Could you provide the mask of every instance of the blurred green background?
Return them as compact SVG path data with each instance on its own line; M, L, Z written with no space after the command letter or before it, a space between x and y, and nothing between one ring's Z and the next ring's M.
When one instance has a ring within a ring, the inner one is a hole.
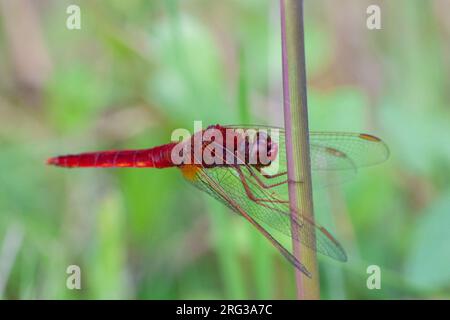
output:
M115 148L144 148L169 142L172 130L181 127L193 130L193 120L202 120L204 124L249 123L283 125L282 106L280 28L278 0L154 0L109 1L1 0L0 5L0 297L6 299L74 299L121 298L132 299L295 298L294 268L249 224L186 183L177 170L123 169L64 170L43 165L47 157L59 154ZM305 7L310 129L366 132L381 136L391 148L391 158L380 166L362 170L352 181L333 187L315 189L315 207L319 222L333 230L350 255L345 265L320 256L321 296L325 299L369 299L450 298L450 35L450 0L370 0L306 0ZM382 10L382 30L367 30L366 23L368 4L379 4ZM77 264L81 269L81 290L66 289L66 267ZM67 8L72 3L81 7L81 30L66 29ZM381 266L381 290L367 290L367 266Z

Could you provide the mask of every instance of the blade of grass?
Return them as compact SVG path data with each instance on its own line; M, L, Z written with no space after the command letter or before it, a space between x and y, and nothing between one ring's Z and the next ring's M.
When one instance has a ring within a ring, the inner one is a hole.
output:
M0 298L3 298L7 283L8 283L9 277L16 260L17 255L22 245L24 234L23 230L21 225L17 224L13 224L9 226L6 232L3 243L0 249Z
M92 253L92 259L89 260L89 266L86 270L92 270L93 276L89 278L90 281L89 286L92 299L120 299L127 297L126 274L126 266L125 249L123 231L123 206L121 196L115 193L109 193L100 204L97 219L97 229L96 234L98 243L95 249Z
M248 96L248 92L246 72L246 64L245 53L241 45L239 48L239 68L238 91L238 105L240 121L244 124L249 124L251 116L249 108Z
M270 299L271 291L273 281L272 272L273 267L268 246L269 244L266 239L256 232L252 230L249 234L251 246L252 266L255 285L255 298L260 299ZM243 124L248 124L253 123L251 113L249 109L249 105L247 72L247 65L246 56L242 46L239 46L239 68L238 93L238 106L240 121Z
M313 208L311 174L309 147L309 132L308 123L307 100L305 54L303 16L303 0L280 0L281 29L282 39L282 56L284 111L284 116L286 135L286 150L287 160L289 197L292 218L301 221L300 214L314 220ZM293 240L293 253L296 258L301 261L312 274L312 279L306 276L297 269L296 273L297 299L320 299L319 278L316 255L313 250L309 250L298 242ZM299 230L292 224L293 239L298 235Z
M244 278L239 261L238 247L232 233L234 233L230 218L232 218L227 207L223 206L214 199L207 199L207 203L211 213L212 230L215 237L215 241L217 245L217 249L218 260L223 282L225 294L225 298L230 299L244 299L247 297Z

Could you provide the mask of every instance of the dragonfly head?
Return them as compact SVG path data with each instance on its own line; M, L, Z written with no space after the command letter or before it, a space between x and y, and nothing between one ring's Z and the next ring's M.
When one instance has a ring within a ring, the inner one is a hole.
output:
M272 138L266 133L262 131L257 131L255 138L249 147L250 155L250 159L257 159L256 164L259 166L267 166L271 164L271 162L275 160L278 154L278 144L274 142Z

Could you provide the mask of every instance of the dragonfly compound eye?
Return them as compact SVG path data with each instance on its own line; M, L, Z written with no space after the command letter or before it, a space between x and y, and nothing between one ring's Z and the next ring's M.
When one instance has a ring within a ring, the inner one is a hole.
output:
M251 145L249 150L250 152L250 156L251 164L265 165L269 165L273 159L271 159L273 154L274 154L273 149L273 144L270 137L264 132L257 132L255 139Z

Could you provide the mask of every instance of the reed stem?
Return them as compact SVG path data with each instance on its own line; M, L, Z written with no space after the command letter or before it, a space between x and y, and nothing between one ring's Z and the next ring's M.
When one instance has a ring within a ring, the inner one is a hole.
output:
M289 193L291 216L293 220L302 221L300 215L305 216L312 220L314 219L313 208L309 138L305 60L304 28L303 19L303 0L280 0L282 47L283 84L284 106L284 116L286 135L286 149ZM293 240L293 253L296 258L303 263L312 275L310 279L296 268L296 275L297 299L320 299L320 292L319 277L316 252L306 248L297 241ZM299 231L296 224L292 224L292 234L294 240Z

